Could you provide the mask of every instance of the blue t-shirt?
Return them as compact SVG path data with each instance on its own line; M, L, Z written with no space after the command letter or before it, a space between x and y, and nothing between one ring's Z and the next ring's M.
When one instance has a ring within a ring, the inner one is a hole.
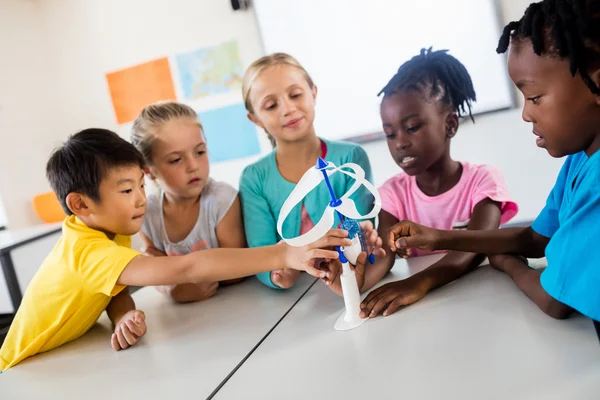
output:
M545 207L534 222L532 228L538 233L551 239L546 249L548 266L541 276L541 285L547 293L557 300L573 308L586 316L600 321L600 254L597 249L600 238L600 150L590 157L583 152L572 155L567 158L559 174L554 187L548 198Z

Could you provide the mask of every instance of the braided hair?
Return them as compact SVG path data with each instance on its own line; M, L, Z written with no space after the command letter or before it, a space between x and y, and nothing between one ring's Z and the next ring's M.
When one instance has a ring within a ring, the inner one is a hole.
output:
M431 47L427 49L421 49L420 54L401 65L396 73L378 95L384 94L384 98L395 93L400 90L415 90L439 101L443 104L450 106L460 117L467 112L474 123L474 119L471 110L472 102L476 101L476 95L470 75L462 63L448 53L448 50L442 50L432 51Z
M578 72L593 94L600 95L600 89L589 76L588 70L593 63L600 61L600 0L545 0L530 4L520 21L509 22L504 29L496 51L504 54L508 48L511 39L522 39L527 38L531 40L535 54L540 56L544 53L564 59L568 58L571 75L574 76Z

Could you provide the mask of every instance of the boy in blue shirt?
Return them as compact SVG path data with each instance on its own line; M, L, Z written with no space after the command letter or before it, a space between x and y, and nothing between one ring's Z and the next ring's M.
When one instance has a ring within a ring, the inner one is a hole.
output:
M566 0L557 5L555 1L546 0L530 5L521 20L509 23L504 29L497 51L503 54L509 47L508 68L511 78L524 96L523 120L532 123L537 145L556 158L568 156L544 208L531 227L524 227L485 231L442 231L424 227L407 221L397 224L390 233L389 241L392 250L404 256L411 254L411 247L429 251L441 249L489 254L491 266L508 274L522 291L547 314L555 318L566 318L574 309L593 319L600 337L600 258L597 244L600 239L600 100L600 38L597 33L600 25L600 3L592 0ZM374 316L388 307L397 306L387 296L368 296L362 304L364 316ZM543 270L530 269L523 257L540 258L546 254L549 266Z

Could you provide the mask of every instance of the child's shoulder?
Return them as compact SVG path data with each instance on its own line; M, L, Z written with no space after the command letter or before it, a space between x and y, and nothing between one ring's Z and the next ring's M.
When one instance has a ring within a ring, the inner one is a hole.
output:
M266 175L273 166L275 154L275 150L273 150L256 161L246 166L243 170L241 176L241 181L252 179L264 179Z
M571 155L566 159L563 167L566 171L567 180L571 181L579 180L580 182L575 186L579 189L584 189L587 191L597 192L598 183L600 183L600 151L598 151L591 156L588 156L583 152Z
M366 157L366 151L358 144L350 142L329 140L321 138L321 141L326 144L327 150L327 159L333 161L334 159L347 161L351 161L357 158Z
M585 166L586 174L592 175L596 177L600 176L600 151L596 152L589 157L584 151L574 154L568 156L564 163L565 167L570 170L579 170L581 166Z
M71 215L65 221L63 225L63 234L59 241L61 245L57 245L53 250L53 255L70 254L76 256L90 253L90 250L100 248L106 246L112 246L116 245L121 246L130 247L132 239L128 236L118 235L112 240L108 238L106 234L98 230L90 228L84 223L73 215Z
M89 227L82 221L74 215L71 215L64 220L62 230L63 234L62 236L66 242L74 244L91 240L97 240L101 241L103 240L110 241L106 234L98 230Z
M150 237L153 237L155 229L159 230L162 223L163 213L161 202L163 194L162 190L158 188L147 195L146 204L146 210L145 215L142 222L142 227L141 229L144 234Z
M499 169L491 165L485 164L474 164L467 162L460 162L463 168L463 173L468 177L477 179L478 178L488 178L495 179L502 178L503 175Z
M237 195L238 191L231 185L227 183L222 181L218 181L210 178L205 189L205 193L203 193L203 197L207 194L214 197L219 198L227 198L225 199L233 198Z
M401 172L387 179L381 186L382 189L391 189L395 190L402 189L407 189L411 185L411 181L415 178L410 176L404 172Z

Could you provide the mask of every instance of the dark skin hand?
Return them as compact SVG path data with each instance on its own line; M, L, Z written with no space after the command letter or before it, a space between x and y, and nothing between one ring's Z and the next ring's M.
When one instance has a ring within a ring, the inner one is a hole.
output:
M360 272L362 274L361 279L359 282L359 289L360 293L364 293L374 286L390 271L393 266L396 256L394 252L390 250L387 237L391 228L398 222L396 218L384 210L381 210L379 214L379 224L377 229L379 237L383 239L381 245L383 253L377 256L374 264L370 265ZM359 272L357 268L357 277Z
M530 227L511 228L486 231L441 231L425 227L406 221L397 225L389 235L390 246L408 255L411 253L411 248L418 248L424 250L460 250L478 252L484 254L490 254L489 259L491 266L507 274L528 297L544 312L553 318L562 319L568 317L572 311L571 308L557 301L545 292L540 283L540 277L542 270L531 269L524 258L540 258L544 256L544 251L550 239L537 233Z
M435 289L455 280L476 267L482 262L485 256L481 254L467 252L451 251L441 259L426 269L406 279L386 284L371 292L361 304L361 318L374 317L382 313L385 317L391 314L401 307L406 306L420 300L431 290ZM499 204L488 199L484 199L474 207L473 214L467 229L472 230L486 230L495 229L499 226L501 214ZM400 257L406 257L403 249L393 248ZM388 246L392 247L388 240ZM394 234L392 229L390 235Z

